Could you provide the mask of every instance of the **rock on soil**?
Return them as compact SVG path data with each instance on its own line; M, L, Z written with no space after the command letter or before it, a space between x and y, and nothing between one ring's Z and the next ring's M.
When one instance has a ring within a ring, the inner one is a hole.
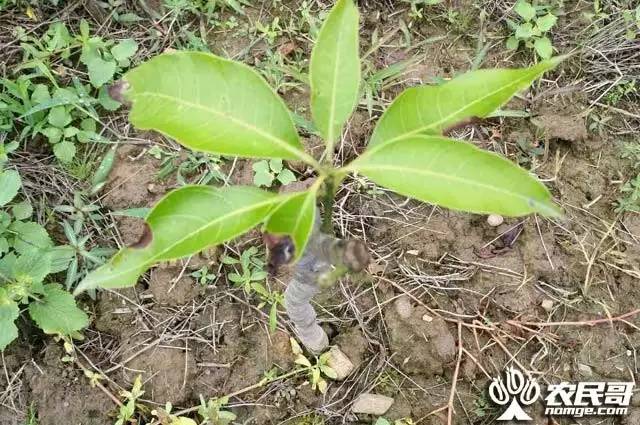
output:
M394 402L394 399L383 395L368 393L362 393L355 401L352 407L352 411L355 413L368 414L379 416L385 414Z
M336 373L336 380L340 381L345 379L354 369L354 365L348 357L342 352L338 346L333 346L329 351L329 355L327 359L327 365L333 369Z
M351 328L345 331L341 331L339 335L335 337L333 341L350 361L353 365L353 369L357 369L361 365L364 360L368 348L368 344L360 328Z
M456 352L456 345L455 340L446 323L443 319L429 315L427 309L421 306L416 306L409 317L405 319L400 316L396 308L387 308L384 318L389 332L391 347L395 354L394 359L399 366L404 372L412 374L421 374L426 376L443 374L446 367L454 360ZM431 321L423 320L423 316L432 317Z

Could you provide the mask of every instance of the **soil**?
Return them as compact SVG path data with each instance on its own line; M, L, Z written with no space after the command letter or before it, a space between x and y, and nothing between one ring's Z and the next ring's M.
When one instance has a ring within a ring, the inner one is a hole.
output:
M279 380L230 398L228 408L238 415L237 424L373 423L376 418L351 414L350 405L361 392L376 392L396 399L385 417L391 420L410 417L419 424L447 424L446 410L432 413L447 404L455 369L459 367L454 424L491 424L500 412L486 399L488 381L513 364L533 372L541 382L617 380L637 380L636 350L640 345L636 316L607 325L535 326L549 322L578 322L617 316L637 309L640 302L640 213L614 211L621 181L631 174L629 161L620 157L619 139L611 134L597 134L588 129L584 113L590 101L575 94L559 94L517 99L509 106L527 108L533 118L488 119L459 130L460 134L482 148L503 154L534 171L546 183L565 211L564 219L548 220L541 217L508 218L495 228L483 216L451 211L417 202L347 179L336 203L336 228L342 236L365 239L374 259L368 273L348 277L316 297L320 320L331 332L331 343L339 346L356 367L344 382L330 382L327 395L312 390L305 375ZM105 385L116 397L140 375L144 383L144 401L155 408L171 401L174 411L198 405L201 397L213 398L236 392L259 382L267 374L281 375L295 368L289 338L294 335L284 313L279 311L277 331L269 330L268 308L227 281L228 266L221 264L221 257L258 242L257 231L229 245L152 269L135 288L99 292L95 300L82 300L93 320L78 348L89 362L108 377ZM3 356L4 371L0 384L25 406L35 404L40 425L114 423L116 408L109 396L90 384L76 366L63 362L61 343L39 336L25 352L11 347ZM475 57L475 44L463 36L452 39L445 22L434 21L414 29L424 37L445 40L425 43L416 51L405 48L400 34L371 55L377 68L416 57L399 82L386 88L380 99L389 101L406 86L432 82L468 70ZM148 146L167 142L149 133L138 133L144 144L122 145L100 201L106 212L151 206L177 184L174 178L158 179L161 162L148 154ZM338 157L344 161L362 151L376 121L361 107L352 118ZM368 43L374 30L386 35L407 13L391 17L383 1L363 4L363 43ZM245 54L248 41L219 30L209 39L214 51L231 56ZM142 233L143 220L115 215L118 237L113 246L134 244ZM240 160L224 167L233 184L252 184L252 161ZM309 118L307 90L301 88L280 91L293 110ZM24 410L14 409L0 389L0 425L23 423ZM639 424L640 416L637 409L624 418L581 419L580 424ZM536 425L577 423L568 418L545 418L539 403L530 410ZM218 276L207 286L200 285L192 273L204 267ZM505 55L490 53L482 66L513 65ZM303 140L317 158L321 152L321 140L308 134ZM286 285L286 273L266 283L279 291ZM307 170L300 163L288 163L303 179ZM532 151L523 151L516 141L524 139ZM254 59L266 46L250 47ZM458 366L460 343L466 352ZM468 323L458 331L457 321ZM250 18L260 17L252 8Z

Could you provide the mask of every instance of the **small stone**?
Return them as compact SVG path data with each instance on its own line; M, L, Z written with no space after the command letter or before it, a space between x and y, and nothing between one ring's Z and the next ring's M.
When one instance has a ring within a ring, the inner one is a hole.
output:
M487 218L487 222L490 226L495 227L499 226L500 225L504 222L504 218L500 215L496 214L490 214Z
M578 364L578 369L583 376L587 377L591 377L593 374L592 368L590 366L583 364Z
M335 379L339 381L345 379L355 368L353 364L349 358L342 352L338 346L332 346L328 353L327 365L335 371L337 375Z
M431 322L433 321L433 317L427 314L425 314L422 316L422 320L426 322Z
M553 301L549 299L544 299L541 304L541 306L545 311L550 312L552 311L553 307Z
M394 304L396 311L401 318L406 319L410 318L413 313L413 306L409 297L405 295L400 295L394 302Z
M357 398L352 407L352 411L355 413L367 414L380 416L386 413L393 403L394 399L386 396L370 393L363 393Z

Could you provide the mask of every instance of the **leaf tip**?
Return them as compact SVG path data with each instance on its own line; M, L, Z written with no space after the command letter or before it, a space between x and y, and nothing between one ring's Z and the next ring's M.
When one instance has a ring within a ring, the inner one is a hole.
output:
M564 212L562 208L550 200L539 201L531 199L530 204L533 209L545 217L552 218L559 218L564 216Z

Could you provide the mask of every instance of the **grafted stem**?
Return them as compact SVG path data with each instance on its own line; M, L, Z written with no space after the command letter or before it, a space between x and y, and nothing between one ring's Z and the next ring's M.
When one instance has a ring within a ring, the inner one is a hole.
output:
M292 322L301 341L311 352L320 353L328 347L328 338L326 333L316 320L317 315L311 303L311 299L324 287L330 285L347 272L355 272L363 270L369 262L369 255L363 243L359 241L345 241L322 232L320 228L320 217L317 213L313 229L305 251L295 266L293 276L286 289L284 302L287 313Z

